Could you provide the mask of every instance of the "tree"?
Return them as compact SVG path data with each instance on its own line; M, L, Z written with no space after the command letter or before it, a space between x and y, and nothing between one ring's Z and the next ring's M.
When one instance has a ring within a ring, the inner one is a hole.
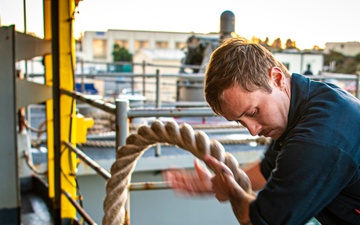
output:
M116 62L132 62L132 57L133 57L131 53L124 47L122 47L118 44L114 44L113 47L113 51L112 53L113 57L113 61Z
M314 45L312 49L318 51L322 50L321 49L318 45Z
M282 43L280 38L278 38L274 40L272 45L270 46L275 50L282 50Z
M267 46L269 46L269 41L270 41L268 37L266 37L264 41L264 44Z
M287 39L285 46L286 49L297 49L296 44L296 42L291 40L292 39Z
M331 72L339 73L352 74L356 74L357 70L358 72L360 68L360 54L357 55L353 57L345 56L342 54L338 52L330 50L329 54L325 54L324 57L324 64L327 65L335 65L335 68L331 68L334 70Z
M268 37L267 36L263 42L261 39L254 36L253 36L251 40L251 43L253 43L261 45L267 49L270 50L272 50L270 45L269 44L270 41Z
M123 47L116 43L116 44L113 45L113 51L112 53L114 62L132 62L133 58L133 55L124 47ZM131 65L127 64L119 64L115 65L115 71L118 72L131 72L132 70Z
M252 36L251 41L252 43L259 44L261 41L261 39L254 36Z

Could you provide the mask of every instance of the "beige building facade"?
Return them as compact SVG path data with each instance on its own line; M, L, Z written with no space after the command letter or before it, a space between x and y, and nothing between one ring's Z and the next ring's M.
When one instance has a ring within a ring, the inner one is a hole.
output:
M331 50L334 51L341 53L346 56L348 56L352 57L357 55L360 54L360 42L355 42L355 41L353 42L328 42L325 44L325 48L324 53L326 54L330 53Z
M128 51L134 55L141 49L159 49L180 50L186 47L187 40L191 35L215 37L219 37L219 34L189 33L191 32L176 32L154 31L132 30L110 30L104 31L86 31L82 39L82 57L84 61L92 61L111 62L113 61L112 54L114 44L118 44L122 47L125 47Z
M95 73L110 72L112 71L105 65L113 62L112 52L114 44L118 44L126 49L133 54L133 64L132 72L136 74L155 74L158 69L161 74L179 74L182 61L186 54L185 50L188 38L193 35L202 37L219 38L219 33L213 33L209 34L199 33L173 32L132 30L108 30L104 32L90 31L85 31L81 44L82 44L81 59L90 63L86 66L92 66L91 70ZM300 50L295 52L277 52L273 54L288 67L291 72L302 73L309 67L310 67L314 75L318 75L323 68L323 53L304 53ZM162 99L166 101L174 101L177 97L177 89L175 88L178 81L177 77L165 77L162 77L162 83L167 84L162 86ZM147 95L150 99L154 99L155 95L155 83L153 79L149 77L149 81L146 85ZM141 77L135 79L135 88L141 91ZM145 70L140 64L146 63Z

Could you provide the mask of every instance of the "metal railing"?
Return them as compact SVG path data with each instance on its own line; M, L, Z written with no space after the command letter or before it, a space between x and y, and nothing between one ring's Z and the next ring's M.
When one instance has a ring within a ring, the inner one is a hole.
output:
M122 145L125 145L126 141L129 131L129 118L150 117L195 117L214 116L214 114L210 107L197 107L175 108L171 107L167 108L141 108L131 109L129 106L129 101L125 99L117 99L114 104L106 102L102 100L95 100L91 99L80 93L76 92L72 92L65 90L61 90L62 93L74 98L82 102L83 102L112 114L116 116L115 126L116 140L116 148Z
M62 190L62 192L70 202L77 210L78 212L84 219L87 223L87 224L94 225L98 225L95 222L86 212L76 200L74 200L70 194L64 190Z
M115 115L116 120L115 131L115 143L116 141L114 152L115 154L117 148L126 144L126 139L129 134L129 118L144 117L199 117L214 116L213 112L204 101L203 103L198 102L190 104L191 107L185 107L181 108L177 107L182 103L175 103L168 107L161 107L162 104L160 94L161 85L160 82L160 77L163 76L187 78L194 78L194 75L182 74L162 74L161 76L158 69L157 73L152 75L123 73L119 74L83 74L78 76L90 76L94 77L99 76L107 76L111 77L126 76L133 78L137 76L148 77L156 77L156 91L155 108L130 108L129 100L123 99L116 99L115 103L109 103L102 100L94 100L81 93L73 91L61 90L61 93L69 96L79 101L107 112ZM66 142L65 145L95 171L95 172L106 180L110 179L111 174L80 150L71 144ZM315 76L311 76L311 79L319 80L323 81L327 79L355 80L356 84L355 91L355 96L359 98L359 91L360 75L353 75L325 74ZM130 183L129 190L151 190L169 189L167 183L163 182L141 182L137 183ZM74 205L90 224L93 222L78 205L74 204ZM198 74L196 79L202 80L204 76ZM69 196L64 193L71 202L71 196ZM131 80L132 84L134 84L134 80ZM145 92L145 87L143 91Z
M174 78L180 80L189 80L199 82L203 81L204 77L203 73L163 73L159 70L152 74L146 72L146 68L150 67L157 68L187 68L196 69L200 66L188 65L176 66L157 64L152 64L144 62L142 63L130 63L134 67L137 66L141 66L143 71L141 73L119 72L103 72L94 74L90 74L82 73L76 75L77 77L84 78L88 77L97 78L117 78L122 77L128 79L124 81L130 84L131 93L134 94L135 92L135 84L137 83L134 78L142 78L142 84L141 82L142 89L142 93L145 97L147 90L146 91L145 78L151 78L156 79L154 83L156 87L160 87L161 78ZM318 75L312 75L307 77L316 80L325 81L334 79L344 81L355 81L355 90L353 94L358 98L360 98L360 74L345 74L326 72L322 72ZM129 63L119 62L112 63L100 62L94 62L86 61L82 63L90 63L108 65L124 65ZM175 84L176 88L180 88L181 84ZM161 83L164 85L174 85L169 83ZM153 101L158 101L158 98ZM158 92L158 89L154 90Z
M89 157L79 149L75 147L75 146L68 142L63 143L73 152L77 154L85 163L95 170L95 172L106 180L108 180L111 178L111 174L106 170ZM134 183L131 183L128 189L134 191L139 190L154 190L169 189L169 186L164 182L138 182Z
M163 116L172 117L177 117L192 116L194 117L211 116L215 115L209 107L205 108L158 108L130 109L128 100L124 100L120 99L116 100L115 104L108 103L101 100L93 100L78 92L72 92L65 90L61 90L61 93L69 96L77 100L85 103L112 114L116 115L116 127L115 134L116 143L114 153L118 147L126 144L126 139L129 133L129 122L128 118L145 117L159 117ZM92 168L95 172L106 180L111 179L111 174L84 153L69 142L63 142L68 149L77 154L79 158ZM161 190L170 188L166 182L139 182L135 183L130 183L129 187L129 191L146 190ZM82 215L85 221L90 224L96 224L80 205L64 190L63 193L74 207L78 210L79 214ZM157 150L158 154L160 151L158 148Z
M146 94L152 92L146 89L146 79L154 79L153 83L156 87L160 86L156 82L156 77L158 76L162 78L172 78L180 80L185 80L189 79L193 81L202 81L204 78L204 74L198 73L180 73L181 68L197 69L201 66L191 65L169 65L148 63L144 61L142 63L116 62L83 61L79 61L77 64L79 69L77 70L76 77L81 79L82 86L81 93L85 93L84 86L84 78L99 79L109 78L114 80L119 78L123 78L126 80L120 81L127 84L131 90L131 94L135 94L136 90L135 85L141 86L141 94L145 96ZM309 78L323 81L329 79L336 79L346 81L355 81L355 90L353 94L358 98L360 98L360 74L345 74L326 72L322 72L318 75L309 76ZM141 67L141 72L133 73L135 72L119 72L109 71L93 72L89 71L85 72L84 65L101 65L106 68L118 65L129 65L133 68ZM152 69L163 68L174 68L179 69L179 73L165 73L161 71L150 73L146 71L150 68ZM29 78L39 77L43 77L43 74L33 74L29 74ZM163 81L162 85L171 85L178 89L179 85L180 84L164 83ZM136 81L136 77L141 79ZM154 99L155 103L156 99Z

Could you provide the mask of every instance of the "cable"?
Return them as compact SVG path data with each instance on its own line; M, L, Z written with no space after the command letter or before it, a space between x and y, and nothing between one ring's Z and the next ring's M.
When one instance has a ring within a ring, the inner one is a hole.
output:
M24 118L25 119L21 120L22 125L23 125L28 129L33 132L40 134L44 133L46 132L46 128L44 129L42 129L43 124L47 121L42 122L39 126L39 128L35 128L30 125L28 121ZM40 128L41 125L41 130Z
M48 174L48 170L41 172L40 172L36 169L34 165L30 160L30 159L29 155L27 151L23 151L23 155L28 166L35 174L40 175L46 175Z
M61 172L66 180L67 180L70 185L77 189L76 184L74 185L62 169L61 167ZM67 148L66 145L61 152L60 154L60 158L61 158L63 153L64 153ZM74 174L69 174L72 176L74 176ZM69 148L68 150L70 151Z

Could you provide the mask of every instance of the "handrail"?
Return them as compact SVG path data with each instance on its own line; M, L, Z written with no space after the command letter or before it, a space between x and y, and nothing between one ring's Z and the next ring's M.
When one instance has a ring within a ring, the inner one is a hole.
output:
M100 109L101 109L116 116L116 142L115 149L125 144L128 133L129 123L128 118L143 117L196 117L215 116L211 108L206 105L203 107L197 107L194 103L191 107L179 108L175 102L173 107L162 108L156 104L157 108L139 108L133 109L129 108L129 101L117 99L115 103L110 103L97 99L92 99L81 93L73 91L63 90L62 88L61 93ZM71 144L66 142L65 144L71 151L75 152L78 156L101 176L108 181L111 177L111 174L100 166L80 150L75 147ZM138 183L130 183L128 187L127 187L129 191L156 189L158 190L163 189L168 189L170 188L166 182L140 182ZM347 80L352 79L357 80L356 89L356 96L359 97L359 81L360 75L333 75L326 74L322 75L308 77L311 79L321 79L334 78ZM134 76L134 74L125 74L121 73L121 76ZM120 74L113 73L115 74L106 74L110 76L119 76ZM184 77L190 77L194 78L194 76L186 74ZM172 76L183 77L178 75L167 75ZM155 75L146 75L149 76L157 76ZM168 76L164 74L161 76ZM160 101L158 98L156 102ZM138 76L144 76L143 74ZM197 77L203 76L201 75Z
M157 108L135 109L129 109L128 114L129 118L140 117L147 117L151 116L156 117L186 117L184 116L191 117L192 117L214 116L214 112L209 108L211 107L207 107L199 108L193 107L191 108Z
M125 145L126 139L128 135L129 123L127 119L137 117L147 117L151 116L158 117L193 117L214 116L214 114L210 107L188 108L155 108L133 109L129 109L129 100L119 99L115 100L115 105L111 103L107 103L102 100L96 100L86 97L85 95L78 92L61 89L61 93L69 96L110 113L115 115L116 119L116 149L120 146Z
M214 114L210 107L200 107L182 108L178 107L156 108L132 109L127 109L127 114L129 118L154 116L155 117L177 117L186 116L190 117L209 116L214 116ZM66 90L62 89L61 92L80 101L88 104L95 107L103 110L112 114L116 114L116 107L114 104L105 102L102 100L94 100L85 96L85 95L78 92L73 91L73 92Z
M82 64L96 64L115 65L124 65L143 66L155 67L170 68L188 68L201 69L201 66L197 65L184 64L180 65L172 65L151 63L141 62L143 63L137 62L115 62L97 61L89 61L83 60L85 61L80 61L77 63Z
M129 187L127 188L131 191L148 190L158 190L171 189L171 188L168 183L169 182L164 182L160 181L162 182L140 182L130 183Z
M69 193L64 190L62 190L63 193L74 207L76 208L79 213L84 219L88 224L92 225L96 225L98 224L94 222L94 221L86 212L71 196Z
M61 93L64 94L65 94L75 99L83 102L95 107L103 110L110 113L115 114L115 105L110 103L105 102L102 100L96 99L96 100L86 97L85 95L78 92L72 91L73 92L63 89L61 89Z
M89 157L79 149L74 146L70 143L68 142L64 142L64 143L69 149L75 153L88 165L93 169L102 177L106 180L108 180L111 178L111 174L106 170ZM167 182L138 182L134 183L129 184L129 190L133 191L142 190L154 190L169 189L170 187Z
M156 73L152 74L143 72L143 73L104 72L94 74L80 72L75 75L80 78L89 77L115 78L119 76L132 79L131 84L132 90L134 90L134 78L138 77L147 78L156 78L157 74ZM348 74L325 72L320 72L320 75L315 75L307 76L311 79L320 80L329 79L352 80L356 81L355 87L355 91L354 93L355 97L360 98L360 74ZM80 61L79 63L93 64L116 65L125 65L127 64L135 66L139 66L143 67L144 72L146 67L151 67L174 68L189 68L198 69L202 66L192 65L169 65L146 63L144 60L142 63L136 62L110 62L88 61ZM203 81L205 73L180 73L175 74L161 74L161 77L177 78L182 79L188 79L192 81ZM29 77L43 76L43 74L29 74ZM145 96L145 87L143 83L143 93Z
M104 73L90 74L77 74L76 76L81 78L86 77L91 77L112 78L116 78L120 76L122 77L129 78L141 77L150 78L156 78L157 74L155 73L149 73L145 74L137 73L130 73L110 72L102 72ZM192 81L203 81L204 79L204 75L206 74L200 73L172 74L167 74L163 73L165 74L161 74L161 77L175 78L184 79L189 79Z
M85 162L101 176L105 179L107 180L111 178L111 174L106 170L99 165L93 160L89 157L83 152L68 142L64 142L64 143L69 149L75 153Z

